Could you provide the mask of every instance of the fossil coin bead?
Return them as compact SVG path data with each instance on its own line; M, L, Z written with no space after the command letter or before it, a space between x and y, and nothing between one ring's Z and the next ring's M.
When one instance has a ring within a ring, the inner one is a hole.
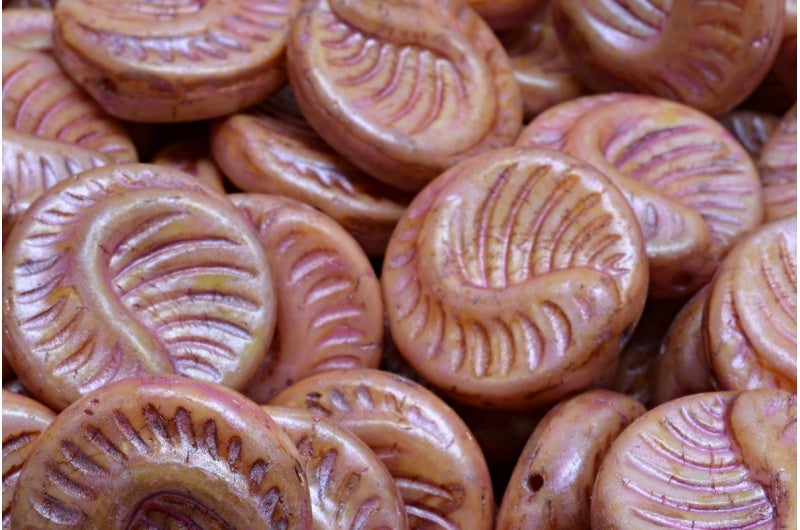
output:
M12 498L17 485L21 469L31 450L34 442L56 416L55 413L34 399L9 391L4 388L2 392L2 446L3 450L2 467L3 471L2 500L2 529L10 529L12 525L11 512Z
M492 528L495 510L490 476L485 460L473 436L458 415L439 398L416 383L397 375L370 369L355 369L343 371L330 371L312 376L279 393L269 404L307 409L316 417L326 418L351 431L370 447L391 473L404 500L410 528L440 528L480 530Z
M498 513L497 528L506 529L540 528L572 530L590 527L590 492L602 459L616 437L634 420L646 411L644 406L630 397L607 390L591 390L557 404L540 422L530 437L517 462Z
M598 530L640 528L788 528L794 525L796 514L797 407L795 395L774 388L740 392L716 392L691 395L665 403L639 417L619 435L604 458L596 479L592 496L592 527Z
M268 353L243 391L256 402L266 403L280 391L298 381L319 371L350 368L377 368L383 346L384 322L380 285L365 254L352 237L330 218L307 205L283 197L260 194L236 194L229 197L253 225L269 259L276 289L277 305L277 322L275 334Z
M785 115L762 147L758 161L758 166L763 189L763 199L765 214L765 221L770 221L786 216L796 215L797 199L797 112L795 104Z
M712 115L719 115L734 107L751 93L768 72L783 38L784 12L783 2L766 0L728 0L720 1L675 0L667 2L656 0L639 0L632 2L617 0L551 0L551 6L559 39L577 73L586 86L597 92L614 90L646 93L681 102Z
M760 224L763 216L760 184L757 171L749 155L719 123L700 112L685 105L649 96L617 93L583 97L560 104L541 114L528 125L517 140L517 146L537 145L556 149L586 161L601 171L619 186L633 207L645 238L650 271L649 298L677 298L690 295L709 281L724 254L737 240Z
M281 195L304 202L324 212L348 230L370 256L382 257L392 231L407 204L411 199L411 195L384 184L364 173L327 145L302 117L289 91L284 89L275 97L256 107L220 120L211 130L211 148L214 157L229 179L243 191Z
M42 51L49 51L52 47L53 19L53 13L51 9L41 8L14 8L3 10L2 19L2 38L3 44L11 44L18 48Z
M3 254L3 345L15 372L36 397L58 411L79 397L122 377L145 373L176 373L242 389L265 355L273 333L275 318L275 296L269 261L251 225L227 198L181 171L154 165L135 164L100 167L69 179L47 190L25 213L7 239Z
M257 103L279 89L287 81L283 63L290 20L300 8L300 0L198 0L174 2L141 2L82 0L62 0L55 7L54 51L61 63L73 78L90 93L107 112L122 119L140 122L168 122L200 120L224 115Z
M138 157L134 145L121 123L107 114L79 87L71 80L52 56L46 53L19 49L9 45L3 46L2 123L20 132L76 144L82 147L97 150L119 163L138 162Z
M607 370L613 371L620 348L639 318L645 302L648 275L640 228L626 200L613 184L593 168L572 157L542 148L508 148L480 154L449 169L420 192L405 212L389 243L381 279L392 337L399 351L420 375L452 398L480 407L519 409L545 405L591 384Z
M308 3L294 23L287 50L289 78L298 105L309 122L331 146L373 177L400 189L415 191L456 162L478 152L511 144L520 130L522 118L521 99L506 53L486 23L464 3L448 0L381 2L377 0L316 0Z
M311 529L311 507L308 486L298 454L290 439L259 406L226 387L173 375L153 375L119 380L77 401L62 412L39 437L22 470L11 513L20 528L176 528Z
M793 215L764 225L732 249L725 259L715 277L704 314L703 328L707 356L715 378L723 390L741 390L773 386L796 393L797 354L797 220Z
M3 206L2 217L4 238L22 214L45 190L70 177L86 170L111 164L112 160L98 151L85 148L69 143L37 137L29 134L19 133L8 127L4 127L2 143L2 180Z
M315 530L349 530L354 528L400 530L407 528L405 508L399 491L387 469L367 445L349 431L324 418L316 417L309 411L284 407L264 406L263 408L295 444L308 481L312 507L312 515Z
M653 385L653 400L656 405L687 395L715 390L715 384L705 351L705 340L703 330L703 316L710 291L709 284L695 294L676 315L659 346L659 354L656 364Z

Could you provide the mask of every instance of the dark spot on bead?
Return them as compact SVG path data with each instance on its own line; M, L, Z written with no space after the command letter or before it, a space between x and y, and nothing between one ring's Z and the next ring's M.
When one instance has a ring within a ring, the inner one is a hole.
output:
M527 482L527 486L529 490L535 493L541 489L544 485L544 481L543 477L539 474L534 474L529 477Z
M111 98L117 95L117 86L115 82L107 77L103 77L98 81L99 88L105 97Z

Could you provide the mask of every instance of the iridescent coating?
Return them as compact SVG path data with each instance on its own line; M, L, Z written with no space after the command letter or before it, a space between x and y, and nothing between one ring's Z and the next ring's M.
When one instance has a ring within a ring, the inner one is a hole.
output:
M6 44L3 48L3 104L2 113L3 125L23 133L76 144L82 147L99 151L119 163L138 161L134 146L123 126L116 120L110 117L73 82L67 76L56 61L47 53L18 49Z
M763 188L763 199L765 214L765 222L788 216L796 215L797 201L797 109L795 104L781 120L764 145L758 160L758 167Z
M494 29L503 29L512 27L531 18L546 5L546 1L540 0L468 0L467 3Z
M115 165L91 170L50 188L27 210L5 243L3 255L3 345L15 372L36 397L58 411L79 397L120 378L145 373L177 373L242 389L266 354L274 330L275 300L270 265L252 226L225 197L178 170L151 165Z
M21 469L31 450L34 442L56 416L54 412L33 399L3 389L2 394L2 505L2 529L10 529L12 525L11 512L12 498L17 485Z
M416 383L397 375L376 370L359 369L327 372L310 377L283 391L269 404L307 409L316 417L326 418L351 431L370 447L388 469L404 499L410 529L439 528L470 530L487 530L493 527L495 509L489 472L480 449L463 421L439 398Z
M796 464L797 456L797 417L796 396L784 391L763 389L738 393L722 392L696 394L668 402L644 414L620 434L602 462L592 493L592 529L700 528L709 529L754 528L790 528L794 526L797 510Z
M243 191L281 195L304 202L319 209L334 219L352 234L370 256L382 257L390 236L406 205L411 199L411 195L386 185L366 175L329 147L309 125L296 108L290 92L285 90L263 104L220 121L211 130L211 147L213 155L231 181Z
M151 163L175 168L191 175L223 194L225 190L222 173L212 158L207 139L194 138L173 143L155 153L152 158Z
M524 117L530 119L553 105L579 96L585 91L574 72L558 41L553 24L549 5L537 12L534 18L519 26L519 20L516 26L498 33L498 37L509 56L515 79L520 87Z
M11 9L4 9L2 15L2 40L4 45L10 44L18 48L41 51L49 51L52 47L53 20L53 13L51 9L41 8L15 8Z
M334 369L361 368L377 368L383 346L384 322L380 286L370 263L354 239L330 218L308 206L288 198L259 194L236 194L229 197L254 227L269 260L274 279L277 302L277 326L268 353L242 391L256 402L266 403L279 392L294 383L317 372Z
M486 23L468 6L456 0L404 0L387 4L378 0L316 0L309 3L294 23L288 47L289 79L299 106L309 122L331 146L373 177L401 189L415 191L456 162L479 152L511 144L520 130L522 117L519 92L506 54Z
M684 105L648 96L625 94L605 94L584 97L557 105L539 116L525 129L517 141L518 146L538 145L555 149L584 160L601 171L619 186L628 199L642 227L650 268L649 298L674 298L690 295L709 281L725 253L737 240L760 224L763 216L760 198L761 188L756 169L749 155L719 123L704 114Z
M283 63L290 21L300 9L301 0L165 0L157 2L142 0L61 0L55 9L54 51L72 77L92 95L109 114L128 120L142 122L174 122L206 119L231 113L259 102L280 88L287 81Z
M60 413L38 439L21 472L11 514L19 528L146 528L156 530L179 528L276 530L283 529L311 530L311 510L308 486L295 445L260 407L229 388L173 375L151 375L118 381L84 397Z
M504 529L539 528L573 530L590 529L590 493L597 472L605 454L617 436L634 420L646 411L644 406L630 397L607 390L593 390L568 399L553 407L537 426L520 455L509 482L498 513L497 528Z
M593 168L570 156L539 148L509 148L485 153L456 165L428 185L412 202L395 230L386 255L381 279L392 337L400 352L419 374L443 392L460 401L485 408L521 409L545 405L586 386L615 368L616 357L643 310L647 286L647 267L639 226L626 200L613 184Z
M712 115L722 114L744 100L766 75L778 51L784 32L784 5L778 0L552 0L551 5L558 36L576 72L587 87L597 92L616 91L641 92L681 102Z
M264 406L263 408L295 444L308 481L311 499L313 526L314 530L349 530L353 529L400 530L407 528L408 523L402 498L392 477L386 468L368 446L347 429L338 426L332 421L314 415L308 411L284 407Z
M779 388L796 393L797 354L797 219L793 216L766 224L731 250L716 274L704 315L703 327L707 357L720 388L727 390L741 390L757 388Z
M758 160L762 148L780 120L777 116L762 112L746 110L735 110L725 114L719 118L720 123L733 135L751 156L754 160Z
M3 205L2 216L4 241L7 234L27 208L46 190L71 176L86 170L111 164L113 161L99 152L64 142L44 139L27 134L19 133L8 127L4 127L2 143L2 181Z
M687 395L715 390L712 371L705 353L705 339L703 329L703 316L710 291L709 284L695 294L682 308L671 324L659 347L659 356L656 364L652 390L654 404L660 404Z

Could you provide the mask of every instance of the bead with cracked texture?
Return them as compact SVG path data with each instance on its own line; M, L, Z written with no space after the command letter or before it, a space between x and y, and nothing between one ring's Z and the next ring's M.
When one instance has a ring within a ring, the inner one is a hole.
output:
M468 6L456 0L405 0L387 4L378 0L316 0L309 3L294 23L287 50L289 79L299 107L314 129L336 150L373 177L402 190L415 191L456 162L477 153L511 144L521 128L522 113L520 96L507 55L487 24Z
M38 8L16 8L2 10L2 38L3 44L10 44L18 48L40 51L48 51L52 48L53 14L52 9Z
M797 201L797 108L796 103L783 117L762 148L758 161L758 166L763 189L763 198L765 213L765 222L775 220L787 216L796 215Z
M730 251L715 276L703 318L703 329L707 358L720 388L724 390L742 390L758 388L778 388L796 393L797 356L797 218L791 216L763 225Z
M677 298L690 295L708 282L728 249L739 239L761 223L763 211L760 199L761 187L756 168L749 155L720 124L708 116L685 105L649 96L615 93L583 97L557 105L541 114L528 125L517 140L516 146L538 145L558 150L584 160L601 171L622 189L635 211L645 238L650 271L649 298Z
M529 120L553 105L582 95L585 90L575 74L557 39L549 6L545 6L529 21L522 25L517 25L498 33L498 37L509 57L515 78L520 88L524 117Z
M214 161L209 150L208 140L204 138L192 138L173 143L156 152L151 159L152 164L168 166L180 170L193 176L221 193L225 193L224 178L222 172Z
M112 164L114 161L99 152L72 144L55 140L50 140L23 133L19 133L8 127L4 127L2 143L2 177L3 208L2 212L3 228L3 241L19 218L36 199L46 190L58 183L85 170Z
M682 528L791 528L796 521L797 409L795 395L774 388L740 392L716 392L691 395L660 405L641 416L620 434L603 460L592 493L592 528L599 530L617 529Z
M3 75L2 112L3 124L23 133L76 144L82 147L97 150L119 163L138 161L135 147L122 124L107 114L79 87L71 80L56 61L47 53L19 49L6 44L3 48Z
M784 6L778 0L603 0L551 0L551 6L559 39L576 72L587 87L597 92L624 91L645 93L681 102L712 115L719 115L731 109L746 98L766 75L777 54L784 33Z
M400 493L387 469L367 445L351 432L324 418L318 417L307 411L287 407L264 406L262 407L295 444L309 484L312 508L313 527L317 530L348 530L360 528L382 530L402 530L408 527L405 509Z
M595 169L570 156L540 148L509 148L481 154L458 164L437 178L416 196L393 233L384 262L381 279L392 337L401 354L419 374L449 397L472 406L500 409L523 409L550 404L614 372L619 351L640 316L645 302L648 277L642 235L632 210L618 188Z
M54 52L72 77L91 94L106 111L119 118L140 122L173 122L198 120L221 116L253 105L278 90L286 81L284 61L286 41L291 20L302 6L300 0L200 0L155 2L113 0L60 0L55 9Z
M12 528L11 510L12 500L23 464L31 451L35 441L56 416L54 412L35 400L5 389L5 384L2 393L2 470L3 481L2 488L2 529Z
M154 375L120 380L83 397L61 413L40 436L22 469L11 512L13 519L21 528L49 529L54 528L245 528L257 530L311 530L311 508L308 485L297 450L283 431L258 405L226 387L173 375Z
M590 528L590 507L591 491L596 474L607 451L617 436L633 421L646 411L644 406L630 397L607 390L592 390L563 401L551 409L534 430L520 455L498 512L497 529L539 528L573 530Z
M211 148L214 157L230 180L243 191L283 195L306 203L319 209L337 221L356 238L369 256L382 257L392 231L412 196L374 179L357 168L328 146L310 126L297 109L290 91L286 88L273 98L245 112L222 119L211 129Z
M275 296L269 261L252 226L227 198L180 171L151 164L111 165L86 171L47 190L23 215L4 246L2 277L3 299L3 348L17 375L40 400L59 411L78 398L119 378L146 373L177 373L242 389L267 353L275 323Z
M393 476L404 500L410 528L442 528L485 530L492 528L495 508L489 471L482 453L470 431L456 413L434 394L415 383L398 375L371 369L357 369L327 372L310 377L285 390L273 399L269 404L307 409L316 417L327 418L350 430L370 447Z
M751 156L755 160L757 160L763 146L780 120L777 116L763 112L737 109L727 113L719 118L719 122L733 135Z
M716 390L716 385L706 356L703 329L703 315L710 291L710 284L699 291L684 305L671 323L659 347L659 353L656 364L652 390L654 404L658 405L686 395Z
M355 240L329 217L306 205L284 197L261 194L236 194L228 196L254 227L269 260L275 284L277 303L277 321L275 333L268 352L242 391L256 402L266 403L279 392L294 383L317 372L334 369L377 368L383 347L383 303L377 278L366 256Z

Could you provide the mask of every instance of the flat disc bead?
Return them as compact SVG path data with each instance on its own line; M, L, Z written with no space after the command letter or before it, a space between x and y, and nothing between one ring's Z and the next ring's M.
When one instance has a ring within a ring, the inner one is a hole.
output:
M185 2L138 2L86 0L64 0L55 6L54 52L69 74L110 114L123 119L140 122L170 122L200 120L224 115L257 103L279 89L287 81L283 61L290 20L300 8L300 0L193 0Z
M297 109L290 91L285 90L261 105L220 120L211 129L211 149L215 159L230 180L240 189L245 192L281 195L306 203L324 212L348 230L370 256L382 257L392 231L407 204L411 199L411 194L399 190L370 177L332 149L311 127Z
M763 218L758 174L750 156L718 122L691 107L663 99L633 94L614 93L582 97L554 106L538 116L525 128L515 144L519 146L540 146L555 149L576 157L594 166L619 186L629 201L642 228L650 267L649 298L678 298L692 294L709 281L727 250L745 234L758 226Z
M21 469L31 450L34 442L56 416L54 412L35 400L4 389L2 389L2 445L3 449L2 468L3 477L2 494L2 525L4 529L11 528L12 523L11 516L12 499L17 485Z
M767 73L778 51L784 32L784 2L768 0L731 0L708 2L693 0L649 0L632 2L620 0L552 0L551 5L558 36L576 72L587 87L597 92L616 91L642 92L681 102L712 115L722 114L744 100L757 86Z
M727 390L743 390L757 388L779 388L796 393L797 363L797 219L793 216L766 224L735 246L726 257L715 276L703 316L703 329L706 357L721 388Z
M266 353L275 324L275 296L269 261L251 225L227 198L181 171L154 165L133 164L107 166L81 173L47 190L23 215L7 240L3 251L3 349L18 376L37 397L58 411L80 397L114 380L143 373L177 373L242 389Z
M294 23L287 50L289 80L300 108L311 125L336 150L373 177L400 189L415 191L454 163L484 150L510 145L521 127L522 113L520 97L507 56L489 27L472 9L463 3L446 0L393 2L341 0L317 0L309 3Z
M495 509L491 481L485 459L474 437L459 416L436 395L417 384L398 375L371 369L334 370L314 375L288 388L276 396L269 404L308 410L315 417L325 418L354 433L376 454L390 472L404 500L410 529L447 528L466 530L487 530L493 527Z
M454 399L478 406L497 408L527 408L544 405L587 386L614 368L615 360L643 310L647 287L647 268L640 228L626 200L614 185L594 169L576 159L547 149L508 148L484 153L452 167L420 192L405 212L388 246L381 278L392 337L402 355L423 378Z
M384 330L383 307L379 284L371 264L361 248L346 231L328 216L306 205L284 197L262 194L236 194L228 196L254 227L269 259L277 296L277 321L275 334L267 354L243 390L251 399L265 404L280 391L305 377L324 370L351 368L377 368L382 351Z
M763 188L763 200L765 212L765 221L771 221L787 216L796 215L797 201L797 109L795 104L782 118L763 146L758 159L758 167Z
M78 400L60 414L39 437L22 470L11 513L20 528L50 529L55 528L185 528L274 530L279 529L310 530L312 526L308 484L295 446L282 430L259 406L229 388L173 375L150 375L130 378L116 382Z
M695 394L670 401L647 412L626 428L613 443L600 466L591 497L592 529L721 528L791 528L796 521L797 505L796 469L797 461L797 413L796 396L787 392L772 389L741 392L716 392Z
M392 477L386 468L368 446L350 431L325 418L315 417L311 412L295 408L264 406L263 408L296 445L309 485L315 530L349 530L355 528L390 530L404 530L408 525L404 505L399 491Z
M119 163L138 162L138 156L133 142L122 124L110 116L78 86L73 82L55 59L48 53L20 49L8 45L3 47L2 74L2 124L23 133L76 144L82 147L99 151Z

